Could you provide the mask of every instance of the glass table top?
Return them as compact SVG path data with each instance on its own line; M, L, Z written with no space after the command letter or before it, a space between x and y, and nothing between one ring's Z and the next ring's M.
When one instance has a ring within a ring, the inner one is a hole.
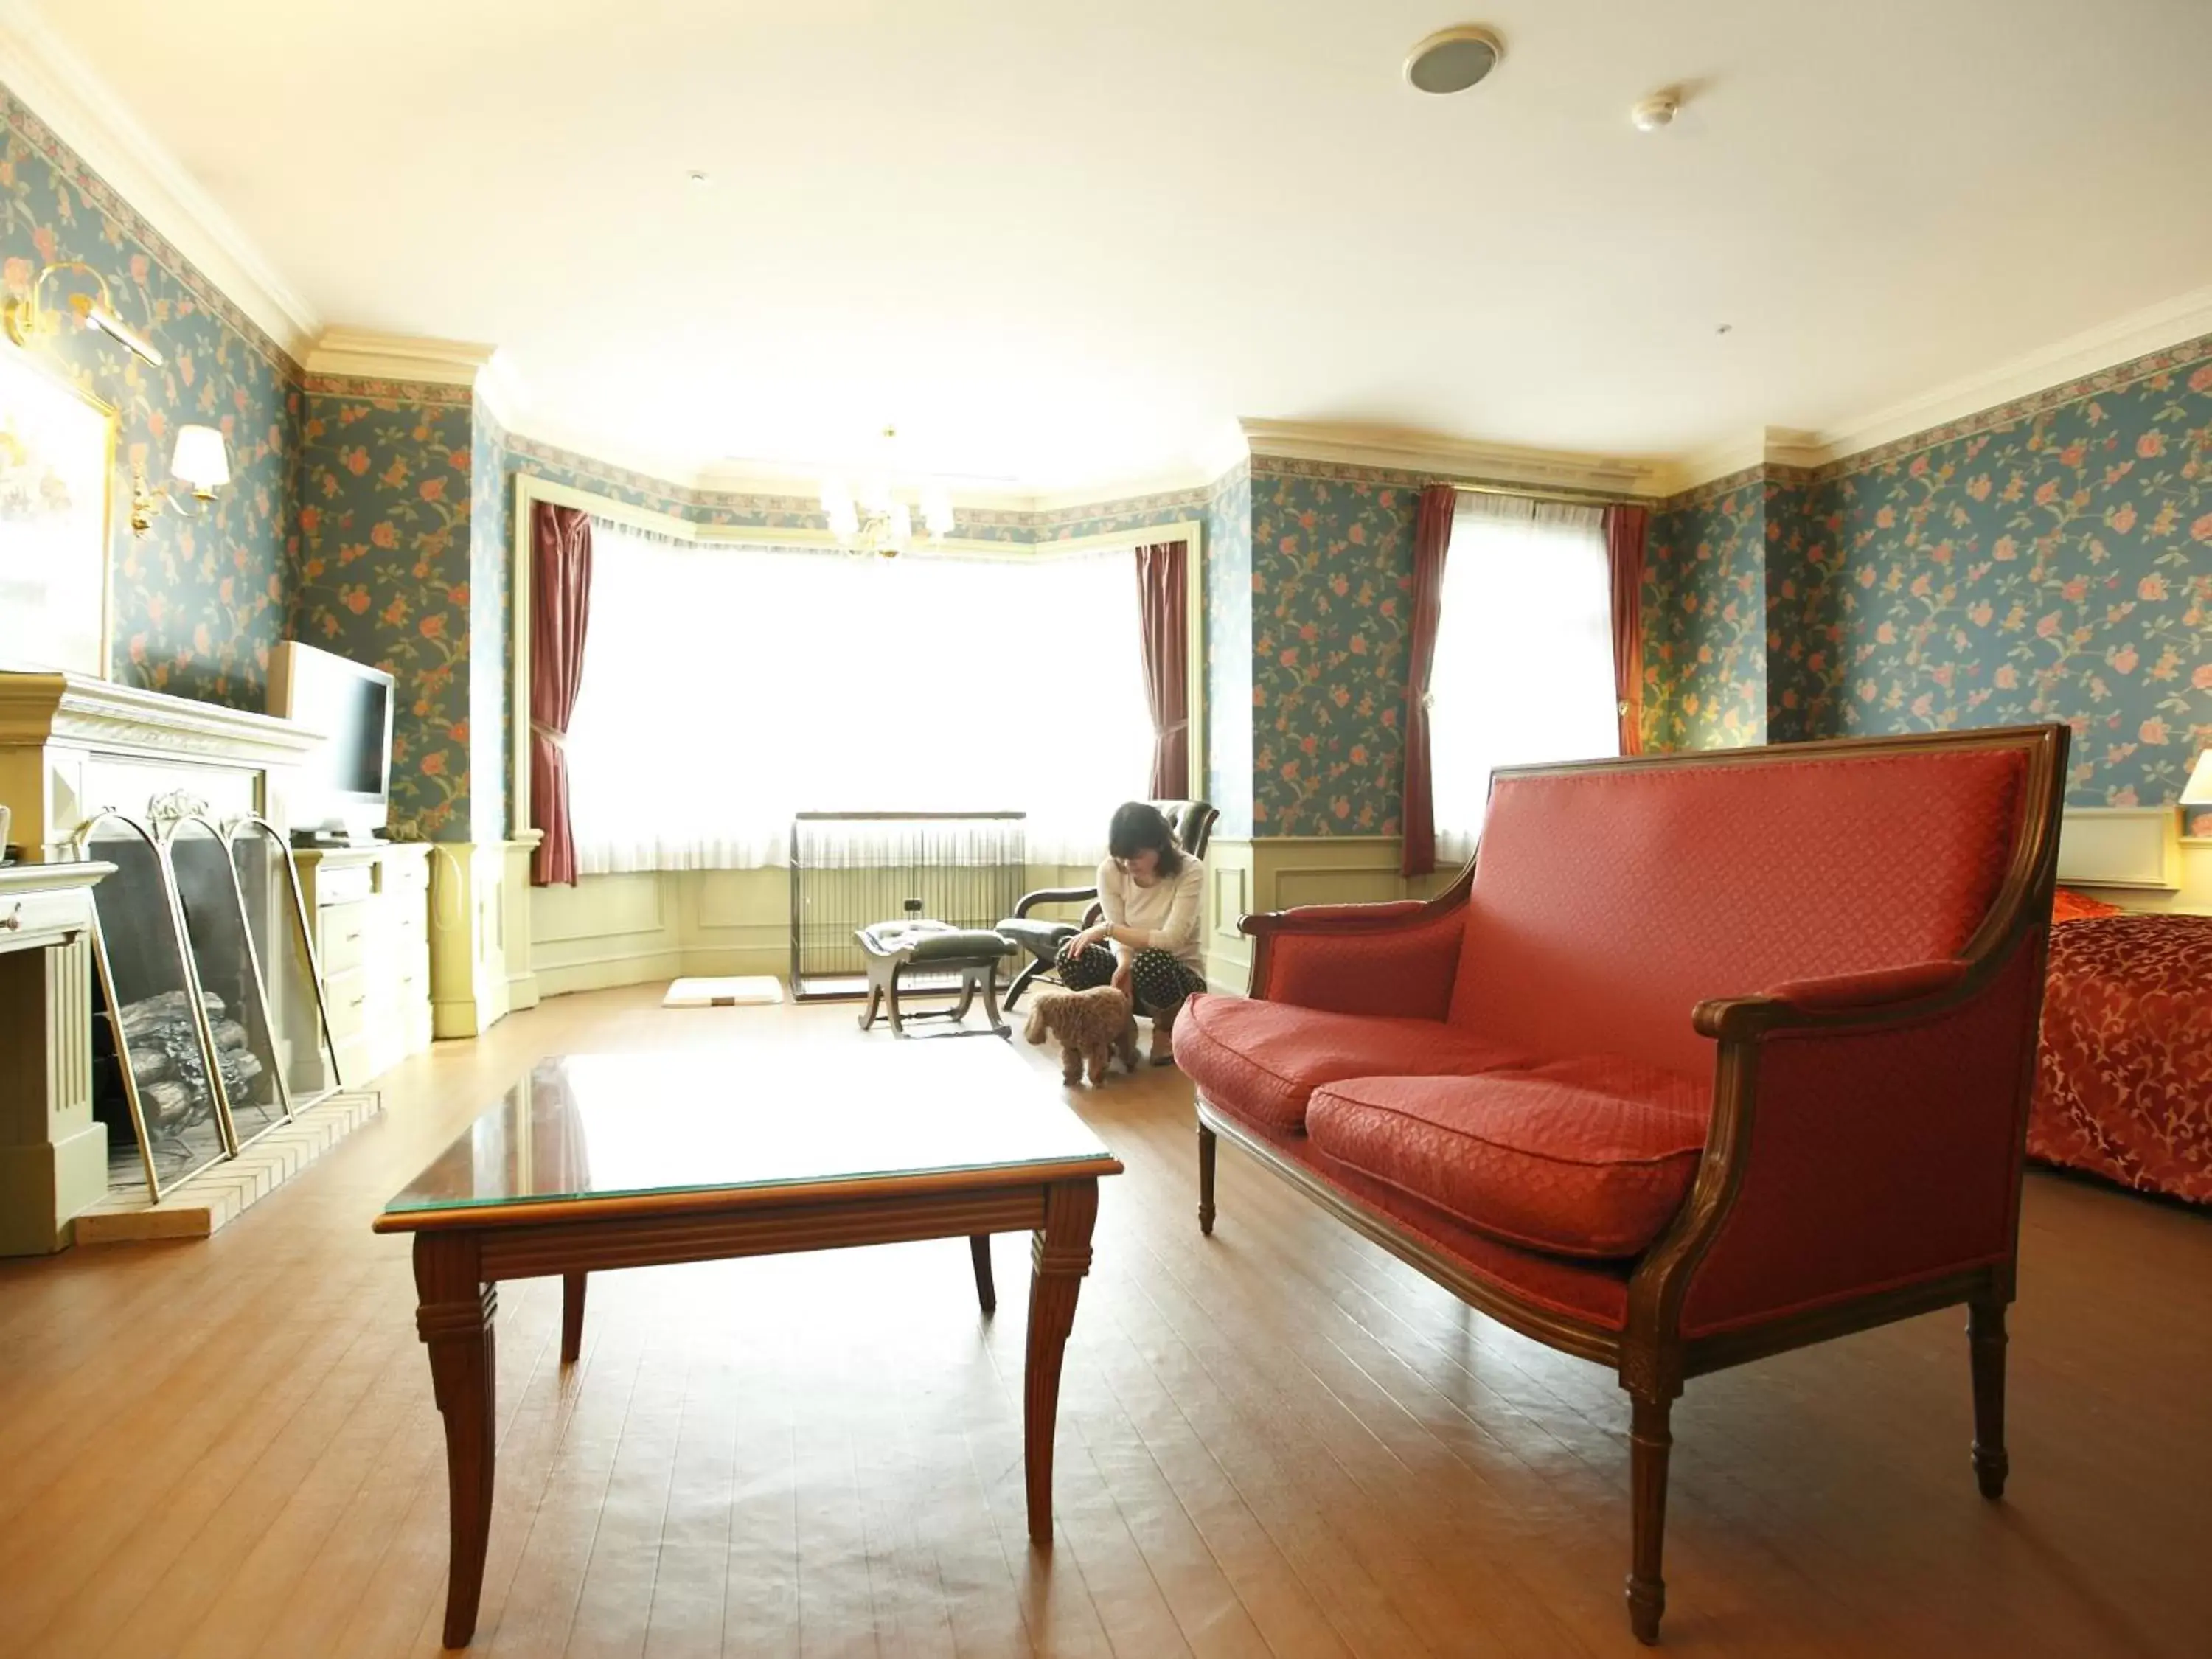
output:
M742 1045L547 1058L484 1113L386 1206L378 1231L409 1231L411 1218L459 1210L491 1211L560 1202L896 1182L1003 1171L1011 1178L1116 1174L1121 1165L1057 1094L1057 1078L1027 1065L1000 1042L981 1039L858 1042L839 1050L818 1043Z

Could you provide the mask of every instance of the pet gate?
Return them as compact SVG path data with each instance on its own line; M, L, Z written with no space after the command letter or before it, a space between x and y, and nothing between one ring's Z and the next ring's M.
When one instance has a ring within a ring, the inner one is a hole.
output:
M862 926L914 917L986 930L1012 913L1026 882L1025 814L1016 811L954 813L799 813L791 830L791 988L795 1000L861 996L866 989L865 963L854 934ZM944 975L941 988L925 974L906 975L902 985L921 992L956 986L957 973Z

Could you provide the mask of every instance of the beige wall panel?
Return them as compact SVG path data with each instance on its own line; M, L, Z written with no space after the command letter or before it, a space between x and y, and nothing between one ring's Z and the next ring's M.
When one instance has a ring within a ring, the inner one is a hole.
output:
M584 877L575 887L553 886L534 890L531 908L533 946L538 950L550 944L656 934L669 928L673 915L665 901L663 875L649 873Z
M764 929L772 930L788 945L791 884L787 869L775 869L685 872L679 878L686 901L684 908L688 936L739 930L753 935Z
M1305 905L1385 902L1404 897L1405 883L1394 865L1346 868L1285 866L1274 869L1270 908L1281 909Z

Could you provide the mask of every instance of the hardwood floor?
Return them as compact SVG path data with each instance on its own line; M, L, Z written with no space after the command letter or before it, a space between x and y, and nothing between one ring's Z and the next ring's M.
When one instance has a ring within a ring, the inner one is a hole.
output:
M1033 1554L1024 1537L1019 1425L1027 1240L998 1239L999 1313L981 1321L962 1241L595 1276L580 1363L562 1368L557 1279L501 1287L499 1488L476 1652L485 1655L1566 1655L1632 1653L1620 1597L1628 1553L1627 1404L1610 1376L1491 1326L1228 1151L1215 1237L1199 1237L1188 1085L1173 1071L1115 1075L1106 1090L1071 1092L1129 1172L1107 1184L1062 1387L1054 1550ZM861 1042L847 1006L663 1011L644 988L561 999L387 1076L387 1115L210 1241L95 1248L0 1266L0 1654L382 1656L437 1651L447 1547L442 1450L404 1239L371 1237L370 1215L538 1054L669 1043ZM1991 1506L1974 1492L1964 1312L1946 1313L1695 1382L1675 1412L1664 1650L1684 1655L2206 1655L2212 1637L2212 1218L2038 1174L2029 1178L2021 1299L2012 1316L2009 1498ZM1018 1044L1044 1095L1060 1090L1055 1056Z

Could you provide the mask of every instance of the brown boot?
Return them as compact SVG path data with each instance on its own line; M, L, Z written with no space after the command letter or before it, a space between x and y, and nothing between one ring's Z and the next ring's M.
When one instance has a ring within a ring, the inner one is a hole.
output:
M1173 1015L1156 1016L1153 1019L1149 1055L1152 1065L1163 1066L1174 1064L1172 1040Z

